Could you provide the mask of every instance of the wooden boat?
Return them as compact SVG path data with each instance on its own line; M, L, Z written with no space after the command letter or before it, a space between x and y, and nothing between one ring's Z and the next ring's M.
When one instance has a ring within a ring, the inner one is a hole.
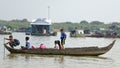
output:
M53 32L53 33L44 34L42 33L30 33L30 35L35 36L56 36L57 34L57 32ZM27 33L26 34L27 36Z
M1 35L8 35L12 34L12 32L0 32Z
M5 44L4 45L7 50L11 53L20 54L33 54L48 55L65 55L80 56L96 56L104 54L110 50L113 46L115 42L115 39L112 43L105 47L100 47L102 48L96 47L89 47L75 48L66 48L61 50L52 48L40 49L39 48L33 49L14 49L10 47Z
M70 37L85 37L85 34L71 34L70 32Z
M85 34L83 34L83 29L81 33L80 30L72 30L74 31L70 31L70 37L85 37Z

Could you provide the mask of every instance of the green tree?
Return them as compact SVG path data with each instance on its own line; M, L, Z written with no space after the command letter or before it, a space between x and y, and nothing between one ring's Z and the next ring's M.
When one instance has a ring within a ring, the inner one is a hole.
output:
M83 20L79 23L82 24L87 24L89 23L85 20Z

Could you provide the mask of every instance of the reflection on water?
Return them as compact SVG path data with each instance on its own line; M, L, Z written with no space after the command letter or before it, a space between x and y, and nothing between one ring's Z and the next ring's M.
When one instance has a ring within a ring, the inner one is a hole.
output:
M19 60L17 59L22 60L23 60L24 58L25 62L33 60L34 61L35 60L36 61L40 60L38 61L43 61L47 59L53 59L51 60L57 63L61 63L60 64L65 62L66 60L70 62L72 61L72 62L84 64L85 62L85 64L88 63L94 63L92 62L97 63L102 62L106 63L104 62L110 63L114 61L110 58L98 56L71 56L57 55L41 55L27 54L9 54L8 53L7 58L11 60L17 60L15 59Z
M85 64L102 64L106 63L111 64L113 61L111 58L98 56L84 56L80 57L71 57L71 59L74 59L74 63L76 60L76 63Z
M60 63L62 63L64 60L64 56L62 55L41 55L27 54L8 54L6 58L11 59L9 60L14 60L22 58L23 59L25 59L25 61L28 61L32 59L38 60L36 59L42 59L40 60L46 59L53 58L55 62L56 61Z

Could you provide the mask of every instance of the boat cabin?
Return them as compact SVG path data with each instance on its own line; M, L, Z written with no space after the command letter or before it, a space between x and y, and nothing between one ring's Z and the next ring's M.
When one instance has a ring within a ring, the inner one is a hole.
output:
M34 20L31 24L31 35L45 35L50 33L50 31L51 21L45 18L41 19L38 19Z

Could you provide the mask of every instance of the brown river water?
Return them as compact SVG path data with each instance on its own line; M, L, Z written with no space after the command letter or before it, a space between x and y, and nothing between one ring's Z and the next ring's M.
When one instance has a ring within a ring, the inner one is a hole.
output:
M55 55L34 55L28 54L30 55L22 54L10 54L5 48L5 53L4 50L4 45L3 47L4 42L8 42L3 40L4 37L8 37L8 35L0 35L0 64L0 68L119 68L120 60L120 38L92 38L88 37L84 38L71 38L69 37L69 33L67 33L67 37L65 47L87 47L94 46L103 47L108 45L114 40L116 40L116 42L112 49L110 51L103 55L97 56L71 56ZM39 46L42 42L48 48L53 48L54 46L54 40L58 40L59 38L60 34L59 32L57 36L28 36L30 37L30 41L31 45L34 45L35 47L39 47ZM25 40L24 38L26 37L25 33L13 33L14 38L16 38L20 40L20 46L19 46L15 48L20 48L21 45L25 45Z

